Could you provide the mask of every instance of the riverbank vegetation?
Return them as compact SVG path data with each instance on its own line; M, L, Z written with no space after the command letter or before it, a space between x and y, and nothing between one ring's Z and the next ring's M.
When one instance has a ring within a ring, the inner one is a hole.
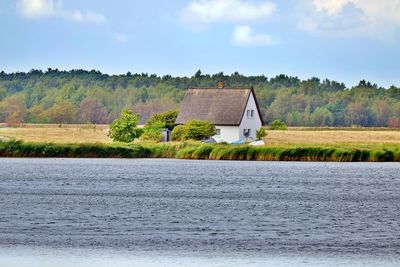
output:
M122 110L127 108L140 115L139 124L144 124L152 114L178 108L188 86L214 86L223 79L227 87L254 86L259 105L266 125L278 118L290 126L311 126L315 127L326 126L350 126L355 125L372 127L400 127L400 88L395 86L384 88L367 81L360 81L358 85L346 87L343 83L325 79L312 78L303 80L285 75L279 75L275 77L255 76L246 76L236 72L232 74L217 73L212 75L204 74L199 71L190 77L174 77L167 75L161 77L154 74L137 74L109 75L96 71L75 70L67 71L49 69L45 71L33 70L27 73L22 72L10 73L0 72L0 121L12 124L25 123L54 123L58 124L77 123L108 124L118 117Z
M165 158L188 159L227 160L286 161L326 161L349 162L388 162L393 161L400 162L400 147L395 145L389 145L372 148L365 147L359 148L348 146L338 146L334 147L324 146L306 146L302 147L286 146L259 146L259 147L244 145L214 144L204 144L199 142L163 143L137 143L125 144L121 143L103 144L65 144L43 143L32 143L13 140L7 141L0 141L0 157L78 157L101 158Z

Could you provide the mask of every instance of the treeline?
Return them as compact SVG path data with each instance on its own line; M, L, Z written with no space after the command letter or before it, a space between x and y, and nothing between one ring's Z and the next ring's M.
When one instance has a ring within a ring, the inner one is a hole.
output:
M12 124L25 123L89 123L98 124L109 123L120 114L123 109L128 108L139 114L142 124L153 114L170 110L177 110L188 86L201 86L214 87L218 81L224 81L227 87L254 86L266 124L278 118L284 121L290 126L355 126L400 127L400 88L395 86L384 88L366 81L361 81L356 87L348 88L342 83L325 79L312 78L307 80L301 80L297 77L282 75L271 78L263 76L245 76L236 72L230 75L219 73L211 75L205 75L198 71L191 77L174 77L167 75L161 77L154 74L133 74L129 72L123 75L108 75L94 70L90 71L80 70L62 71L55 69L48 69L47 71L33 70L27 73L22 72L10 73L0 72L0 121Z

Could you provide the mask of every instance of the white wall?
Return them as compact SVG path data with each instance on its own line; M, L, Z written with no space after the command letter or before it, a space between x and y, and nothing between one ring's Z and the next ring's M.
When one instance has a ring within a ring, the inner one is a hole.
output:
M220 129L220 135L217 135L213 136L214 139L224 141L229 143L230 142L236 141L239 140L239 127L237 126L220 126L216 125L215 127L216 129Z
M262 124L255 101L253 94L251 94L244 113L239 129L239 139L244 139L243 132L244 129L251 129L249 138L250 137L256 140L256 131L259 130L262 126ZM247 114L247 110L254 110L254 114L253 118L248 118Z

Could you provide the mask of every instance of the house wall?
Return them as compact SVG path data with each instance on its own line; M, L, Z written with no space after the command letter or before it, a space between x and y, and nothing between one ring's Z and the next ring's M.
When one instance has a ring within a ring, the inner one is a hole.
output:
M239 127L237 126L222 126L216 125L215 128L220 130L220 135L217 135L213 136L214 139L223 141L227 142L231 142L239 140Z
M243 130L246 129L250 129L250 138L256 139L256 131L260 129L262 126L262 121L261 121L253 94L251 94L248 101L239 129L239 139L244 139ZM254 110L254 116L252 117L248 117L247 114L247 110Z

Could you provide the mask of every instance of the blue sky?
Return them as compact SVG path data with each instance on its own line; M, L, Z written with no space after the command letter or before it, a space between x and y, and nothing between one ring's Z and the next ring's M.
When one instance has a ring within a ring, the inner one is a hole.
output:
M345 82L347 86L355 85L363 78L383 86L400 85L400 0L208 0L146 1L124 0L0 0L0 69L7 71L28 71L33 68L45 69L49 67L69 70L74 68L95 69L112 74L125 73L129 71L192 76L199 68L204 73L224 72L229 74L235 71L245 74L263 74L269 77L282 73L307 78L314 76Z

